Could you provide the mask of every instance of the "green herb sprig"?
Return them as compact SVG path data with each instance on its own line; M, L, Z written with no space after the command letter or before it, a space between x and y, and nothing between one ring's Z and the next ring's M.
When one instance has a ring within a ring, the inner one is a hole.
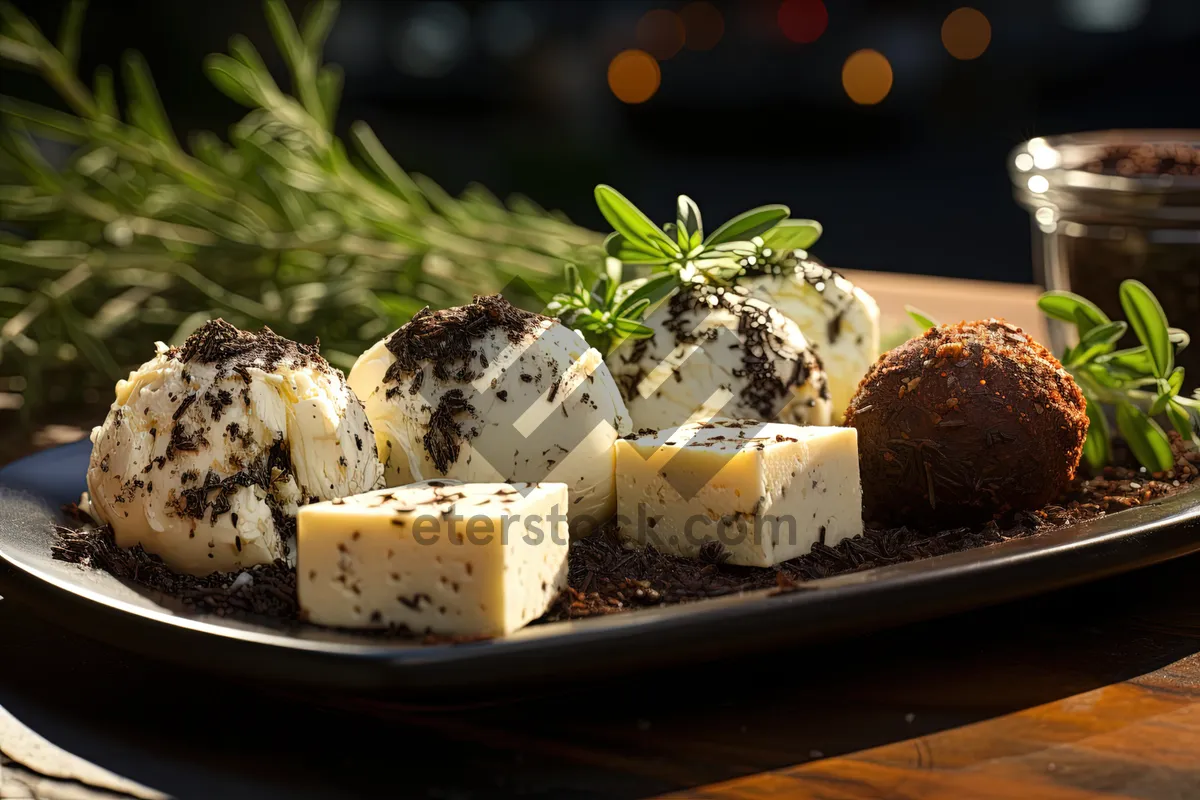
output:
M207 318L221 316L242 327L270 326L283 336L308 342L319 336L329 360L346 368L367 343L402 323L423 305L450 306L480 293L523 284L529 291L511 300L532 308L557 288L564 260L597 270L603 261L602 238L519 196L504 204L479 186L454 199L428 178L404 172L365 123L353 124L346 144L332 131L342 82L341 70L320 60L323 45L336 17L337 2L321 0L295 21L281 0L264 3L272 34L290 73L291 94L280 86L246 37L234 36L226 53L208 57L203 70L218 89L249 109L224 140L205 131L179 143L142 57L130 52L121 67L126 106L118 108L113 71L102 67L88 80L76 73L84 3L69 4L56 44L10 4L0 4L0 60L40 74L62 96L66 111L0 97L0 216L13 230L0 233L0 389L23 390L26 415L47 410L46 401L76 402L89 391L105 397L114 379L147 357L154 339L177 342ZM66 142L72 153L64 169L49 164L33 135Z
M627 339L649 338L654 332L640 322L645 313L674 290L686 284L730 285L742 276L782 268L785 259L796 259L796 252L812 245L821 236L821 225L813 220L791 220L788 207L780 205L761 206L736 216L705 236L701 212L695 202L685 195L677 196L675 220L660 227L614 188L601 184L594 191L600 212L615 230L603 242L607 255L604 271L589 290L576 267L568 265L566 276L567 290L554 296L546 311L580 330L591 344L607 354ZM623 284L624 265L651 273Z
M640 322L646 311L670 294L679 285L676 276L670 273L658 273L643 280L622 284L622 263L617 259L608 257L603 272L589 291L574 264L566 266L567 291L555 295L545 313L561 318L567 324L581 331L588 342L606 355L628 339L644 339L653 335L653 330Z
M1113 407L1117 429L1139 463L1150 472L1162 472L1174 468L1174 457L1164 428L1156 418L1163 417L1184 439L1195 442L1200 425L1200 399L1182 394L1184 368L1175 365L1175 356L1189 344L1190 338L1184 330L1170 327L1160 302L1146 286L1137 280L1123 280L1118 297L1127 320L1111 321L1097 305L1082 296L1066 291L1048 291L1039 298L1038 307L1048 316L1075 326L1079 342L1061 355L1062 364L1074 376L1087 400L1090 424L1083 457L1094 471L1112 462L1112 435L1104 406ZM1138 346L1117 350L1117 342L1131 329L1139 342Z
M702 283L728 285L745 275L770 271L780 258L789 257L797 250L806 250L821 236L822 226L814 220L790 219L789 207L777 204L761 206L739 214L705 235L700 209L686 194L677 197L675 221L660 227L614 188L600 184L595 191L597 206L614 230L604 241L605 253L623 263L675 274L680 283Z

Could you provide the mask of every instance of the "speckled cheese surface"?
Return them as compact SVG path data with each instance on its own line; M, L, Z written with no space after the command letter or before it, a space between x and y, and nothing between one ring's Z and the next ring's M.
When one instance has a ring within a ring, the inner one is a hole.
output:
M707 542L719 542L732 565L771 566L808 552L815 541L830 545L862 533L862 496L859 475L856 431L850 428L764 424L752 421L684 425L617 442L618 521L622 535L641 545L651 544L666 553L696 558Z
M566 484L558 483L528 484L466 483L450 480L432 480L302 507L298 521L298 597L302 615L314 623L347 628L403 628L412 632L472 636L499 636L515 631L542 615L566 585L568 536Z

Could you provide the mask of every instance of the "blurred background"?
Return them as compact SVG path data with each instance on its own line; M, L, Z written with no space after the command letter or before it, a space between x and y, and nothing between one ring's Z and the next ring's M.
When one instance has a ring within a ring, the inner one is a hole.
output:
M1195 0L974 0L972 11L942 0L763 0L676 2L499 0L495 2L344 0L325 55L345 69L345 93L337 119L340 133L355 119L366 119L402 167L428 175L453 194L475 180L502 197L517 191L593 230L605 227L592 201L591 186L602 181L616 186L656 219L670 216L675 193L690 193L711 221L768 201L789 204L795 215L820 219L827 232L815 250L831 266L1030 282L1029 217L1013 203L1003 161L1014 144L1036 135L1112 127L1200 127L1195 68L1200 47L1200 3ZM99 63L117 64L126 47L143 51L177 133L207 128L221 133L244 112L203 77L200 62L238 32L248 35L277 75L285 74L258 3L235 0L183 3L153 0L90 3L80 64L86 75ZM57 103L40 78L5 72L4 93ZM17 3L46 30L55 30L62 2Z

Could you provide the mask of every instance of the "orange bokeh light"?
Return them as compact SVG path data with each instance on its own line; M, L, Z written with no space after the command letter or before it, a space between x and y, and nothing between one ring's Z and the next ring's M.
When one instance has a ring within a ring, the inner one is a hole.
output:
M882 101L890 92L893 82L893 73L889 61L879 51L864 49L851 54L844 64L842 72L843 87L852 101L861 105L873 105Z
M723 17L719 9L712 3L705 0L698 0L685 5L679 12L686 29L686 44L689 49L703 51L713 49L722 38L725 26Z
M945 48L954 58L962 60L972 60L982 55L990 45L991 33L990 22L982 12L970 7L961 7L950 13L944 21L941 30L941 39Z
M784 0L777 13L777 21L782 32L789 40L800 43L813 43L826 31L828 23L828 13L823 0Z
M657 60L650 54L642 50L631 49L620 52L611 61L608 68L608 84L614 95L624 103L637 104L649 100L657 91L661 82L661 73Z
M639 46L659 60L667 60L677 54L684 46L686 32L683 19L675 12L665 9L655 9L647 12L639 21L636 30L636 35Z

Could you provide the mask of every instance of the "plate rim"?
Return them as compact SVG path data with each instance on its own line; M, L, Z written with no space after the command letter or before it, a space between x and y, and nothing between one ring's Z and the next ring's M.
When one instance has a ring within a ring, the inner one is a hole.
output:
M1138 558L1102 559L1103 565L1071 564L1071 560L1114 547L1138 556L1138 545L1149 536L1200 527L1200 486L1127 510L1006 542L811 581L808 589L786 592L762 589L686 603L635 609L597 617L533 625L504 638L449 644L425 644L413 641L343 642L295 636L283 631L244 629L163 608L144 607L47 573L8 551L5 523L0 520L0 575L28 584L26 596L47 590L96 610L157 629L219 639L276 655L303 653L329 659L383 665L392 670L444 666L471 660L522 658L540 653L562 654L576 647L614 646L670 631L673 638L746 620L758 622L776 616L781 623L828 605L846 605L917 591L932 591L956 581L993 579L1013 571L1062 562L1072 568L1034 582L1020 580L1007 590L992 589L981 597L957 597L941 611L908 615L886 608L881 616L898 619L881 627L943 616L1093 580L1200 551L1200 535L1180 537L1173 545L1145 548ZM42 496L17 489L15 494L34 501L52 521L56 512ZM0 470L0 487L12 469L27 462L28 456ZM13 489L1 489L0 504L15 499ZM792 642L807 639L804 631L793 631ZM823 629L837 628L826 620Z

